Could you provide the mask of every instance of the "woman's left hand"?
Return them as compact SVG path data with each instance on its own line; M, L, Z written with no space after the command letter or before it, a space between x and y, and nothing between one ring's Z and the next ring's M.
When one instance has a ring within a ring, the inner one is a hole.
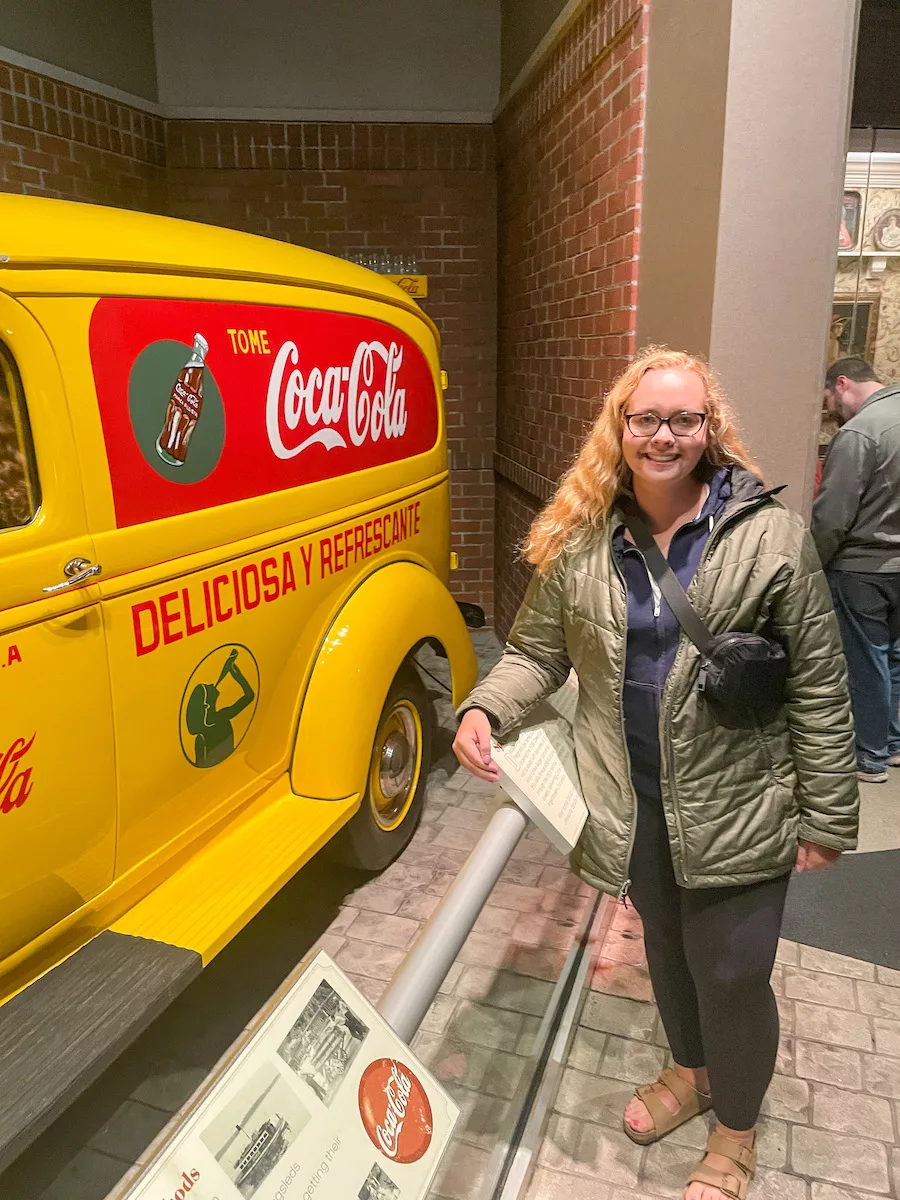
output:
M840 857L841 852L801 838L798 844L798 850L795 870L799 872L827 869L835 864Z

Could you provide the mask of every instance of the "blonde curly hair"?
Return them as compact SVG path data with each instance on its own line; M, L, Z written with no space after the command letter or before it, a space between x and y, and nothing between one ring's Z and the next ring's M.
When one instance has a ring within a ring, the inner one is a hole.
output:
M709 466L739 465L760 475L759 470L746 450L736 429L733 411L714 372L703 358L663 346L648 346L633 361L614 381L590 432L575 462L564 476L554 496L533 523L524 548L525 558L545 574L567 546L575 547L606 520L617 495L631 478L622 450L625 409L641 380L650 370L687 370L699 376L706 391L708 442L703 461Z

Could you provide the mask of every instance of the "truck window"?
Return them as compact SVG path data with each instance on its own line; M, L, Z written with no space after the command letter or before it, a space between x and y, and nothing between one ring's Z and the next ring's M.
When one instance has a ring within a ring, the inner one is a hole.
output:
M19 373L10 352L0 342L0 531L28 525L34 518L41 503L32 441Z

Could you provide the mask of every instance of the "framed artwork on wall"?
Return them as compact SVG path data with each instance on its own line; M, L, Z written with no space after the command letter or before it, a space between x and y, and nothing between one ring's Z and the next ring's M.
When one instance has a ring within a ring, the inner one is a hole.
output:
M880 295L847 293L834 296L828 342L828 366L841 357L858 356L871 363L873 358L877 333Z
M877 249L884 251L895 251L900 250L900 209L893 208L884 213L875 224L872 233L872 239Z
M856 248L859 237L862 200L860 191L847 190L843 194L843 206L839 237L839 249L847 251Z

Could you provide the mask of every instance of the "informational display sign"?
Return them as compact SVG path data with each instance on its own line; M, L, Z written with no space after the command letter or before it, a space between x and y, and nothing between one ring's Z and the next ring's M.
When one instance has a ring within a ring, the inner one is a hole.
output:
M500 786L561 852L568 854L574 850L587 818L588 810L580 788L572 729L578 698L578 678L572 673L561 689L531 710L526 719L503 743L492 741L492 756L500 771Z
M199 1100L150 1164L120 1200L419 1200L427 1194L460 1112L437 1082L330 959L320 952Z

